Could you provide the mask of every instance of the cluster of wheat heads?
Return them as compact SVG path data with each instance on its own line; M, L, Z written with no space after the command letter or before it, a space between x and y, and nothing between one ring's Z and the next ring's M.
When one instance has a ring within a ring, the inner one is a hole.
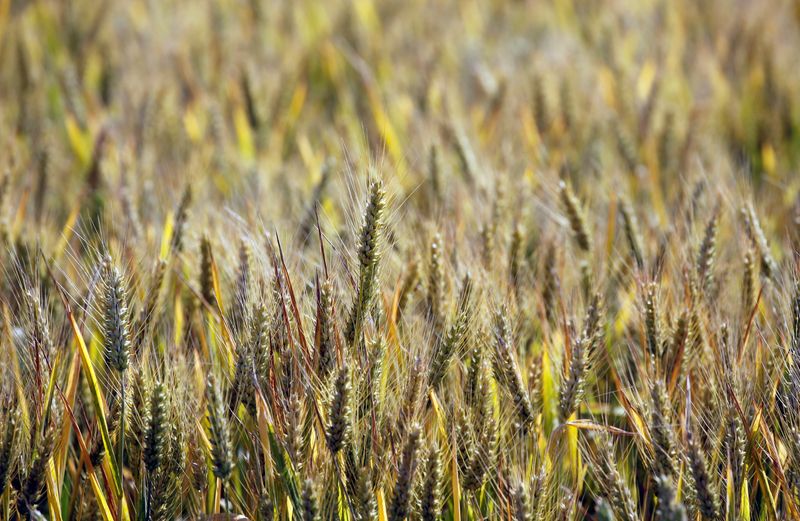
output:
M421 0L175 1L0 1L0 519L135 521L184 519L319 520L800 520L800 290L796 252L800 249L800 69L800 9L797 2L662 1L430 2Z

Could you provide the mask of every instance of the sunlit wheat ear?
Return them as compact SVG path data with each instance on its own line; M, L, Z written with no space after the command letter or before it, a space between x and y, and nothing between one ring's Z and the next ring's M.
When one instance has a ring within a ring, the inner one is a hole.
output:
M385 345L383 339L379 337L373 340L369 346L367 370L363 374L360 385L358 400L358 405L357 416L358 420L371 416L372 412L379 414L383 407L380 384L383 372Z
M563 382L560 391L559 409L562 420L566 421L578 408L585 393L586 382L591 365L591 361L602 337L602 320L603 314L601 296L597 293L593 298L587 310L581 334L572 344L571 354L568 363L568 369L565 373Z
M429 371L428 384L435 389L440 385L446 375L453 357L463 344L468 331L472 310L472 280L468 274L464 279L459 296L455 318L450 325L443 339L436 341L434 352Z
M238 254L238 263L231 309L230 314L230 319L233 332L238 335L242 330L246 322L246 313L249 300L251 281L251 252L249 246L245 241L241 241Z
M191 185L187 184L175 213L173 229L173 233L171 241L171 250L176 253L181 253L183 249L190 207L192 203L192 196Z
M127 370L129 364L130 348L129 321L126 292L123 279L116 266L112 264L111 258L107 256L103 262L104 304L104 318L103 322L104 342L104 355L107 366L111 369L121 374Z
M356 343L360 334L366 316L370 309L377 290L378 280L378 271L381 253L381 246L385 218L384 213L386 202L385 192L380 181L374 181L370 187L370 195L364 215L364 220L359 239L359 276L357 293L351 309L346 335L348 343L352 345Z
M546 502L543 498L545 490L547 475L544 468L534 468L530 477L529 494L531 517L532 521L538 521L544 518L544 506Z
M165 467L167 471L178 476L182 475L186 468L187 464L186 448L187 444L187 439L184 419L180 416L183 412L177 400L173 400L170 405L167 415L167 442L165 452Z
M768 278L772 278L777 275L778 269L777 263L772 256L769 245L752 203L748 203L742 210L742 213L746 231L749 237L757 251L761 262L761 271L764 276Z
M652 357L659 358L662 354L661 345L658 303L657 285L651 282L645 287L644 303L644 313L646 338L648 351Z
M700 282L706 291L710 290L714 282L714 276L713 271L716 254L718 230L719 230L719 218L720 212L719 208L715 208L713 213L706 225L704 235L697 254L696 267L697 278Z
M51 371L51 365L54 361L53 341L47 312L42 305L42 300L37 289L26 293L25 297L29 314L29 318L26 329L30 347L30 358L32 362L33 373L37 388L46 388L50 379ZM34 400L37 404L44 399L38 396Z
M419 508L420 516L423 521L435 521L439 518L442 507L441 489L442 475L442 468L439 450L436 445L432 445L427 452L422 472L423 474L419 492L420 504Z
M532 515L530 505L530 500L525 486L521 481L511 489L511 510L514 521L532 521Z
M443 250L443 245L441 236L437 233L431 242L430 249L428 267L428 313L429 319L433 325L436 332L440 332L444 321L445 294L445 280Z
M627 199L623 198L620 202L619 207L620 213L623 219L623 225L625 236L637 266L640 270L644 268L644 251L637 217L634 210Z
M118 399L118 424L116 428L118 435L118 467L122 469L124 462L126 426L129 411L126 394L126 372L129 366L130 350L129 318L128 301L123 279L119 271L113 263L110 256L106 255L103 261L102 270L104 305L103 333L104 343L103 352L106 366L115 373L120 383L120 395Z
M365 469L361 469L356 480L356 490L354 495L357 508L358 521L373 521L377 516L377 503L369 470Z
M304 467L303 438L303 424L304 414L303 401L298 393L292 398L286 415L284 439L284 443L287 451L297 471L302 471Z
M145 435L144 460L147 471L146 488L146 493L149 518L156 520L169 519L174 516L173 509L176 490L175 492L173 474L183 472L183 449L181 442L183 433L169 417L166 401L166 391L164 385L160 382L153 387L150 398L150 406L149 423Z
M725 433L723 439L723 450L727 457L728 465L732 479L732 485L734 490L741 490L742 480L744 479L746 450L747 439L741 418L734 405L730 405L726 413L725 422ZM734 507L738 512L738 507Z
M591 471L595 472L598 479L598 484L609 503L617 520L636 521L639 517L631 492L618 469L613 447L611 440L606 435L601 435L596 439L593 449L588 449L588 458L591 463Z
M742 263L742 308L743 320L748 320L749 316L756 304L757 292L758 292L757 285L758 278L757 274L756 257L755 251L750 247L745 253Z
M166 472L159 472L156 476L154 481L149 481L148 484L151 488L151 492L149 498L147 517L154 521L158 521L175 518L173 510L176 492L174 483L172 479L172 475Z
M651 400L648 426L653 447L653 467L658 475L664 474L673 478L678 476L678 451L676 435L671 420L668 397L664 382L656 375L651 383L650 396Z
M466 377L464 381L463 393L466 406L471 407L475 406L480 398L480 392L481 378L485 368L485 363L483 355L483 350L480 344L476 342L475 346L471 348L467 355L467 360Z
M255 371L260 378L264 378L269 373L270 349L270 331L268 311L264 303L254 304L254 308L251 312L249 337L248 338L248 351L253 360Z
M222 396L215 377L210 374L206 388L206 393L209 429L209 439L211 443L211 457L213 475L224 482L229 478L233 469L231 435L226 409Z
M399 466L397 472L397 477L388 511L388 521L404 521L411 512L411 502L414 482L418 464L418 457L421 433L419 426L413 426L410 430L405 442L399 462Z
M576 509L576 501L574 493L570 490L562 490L555 515L557 520L562 521L566 521L570 520L574 517L574 513Z
M574 238L577 244L581 250L587 252L591 249L590 237L586 220L585 214L580 202L574 193L570 184L562 180L559 184L559 193L562 205L567 215Z
M238 406L241 402L252 416L255 417L256 409L256 400L255 393L256 361L249 343L242 343L236 350L234 370L234 378L230 397L232 410L236 411Z
M520 424L523 430L531 428L536 415L518 365L516 353L512 344L512 334L506 319L507 311L503 309L495 315L494 334L495 355L494 362L495 374L498 381L507 391L512 398Z
M531 401L535 411L542 411L543 405L543 358L541 352L531 357L528 367L528 378L527 382Z
M498 448L497 444L501 433L500 427L493 414L493 408L496 399L486 371L482 371L480 379L479 390L480 396L477 403L473 406L471 417L475 436L470 438L474 443L474 451L469 462L468 469L465 473L465 487L475 489L480 487L493 469L496 462L495 457ZM522 425L522 432L527 434L527 425Z
M29 292L26 295L31 316L30 325L30 337L32 345L32 349L37 356L49 359L53 353L53 341L51 335L51 330L49 320L46 311L43 307L42 299L37 292Z
M350 371L347 367L343 367L338 373L333 383L331 391L331 399L328 416L328 424L326 436L329 449L334 454L338 453L351 438L352 430L351 393Z

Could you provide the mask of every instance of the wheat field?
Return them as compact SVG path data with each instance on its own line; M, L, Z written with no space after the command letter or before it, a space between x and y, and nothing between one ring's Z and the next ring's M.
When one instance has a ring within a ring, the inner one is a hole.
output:
M159 0L0 0L0 520L548 521L553 520L762 521L800 519L800 16L799 0L517 0Z

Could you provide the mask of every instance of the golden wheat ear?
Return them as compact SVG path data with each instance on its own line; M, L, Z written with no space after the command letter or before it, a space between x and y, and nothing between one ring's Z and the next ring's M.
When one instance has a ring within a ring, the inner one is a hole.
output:
M382 182L374 181L370 187L369 199L364 214L363 225L361 229L358 255L359 265L359 275L357 293L352 305L345 336L348 343L352 346L358 342L366 315L370 309L376 294L378 281L378 271L381 254L385 216L386 197Z

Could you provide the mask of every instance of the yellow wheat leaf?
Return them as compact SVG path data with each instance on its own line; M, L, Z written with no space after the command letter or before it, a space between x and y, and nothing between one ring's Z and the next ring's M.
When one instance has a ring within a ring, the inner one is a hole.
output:
M243 107L239 104L234 111L234 123L240 154L244 159L251 161L255 158L255 149L253 135L245 112Z
M92 153L92 139L88 132L81 130L73 115L67 114L65 117L65 125L68 138L72 150L79 162L81 168L87 168L90 162Z

